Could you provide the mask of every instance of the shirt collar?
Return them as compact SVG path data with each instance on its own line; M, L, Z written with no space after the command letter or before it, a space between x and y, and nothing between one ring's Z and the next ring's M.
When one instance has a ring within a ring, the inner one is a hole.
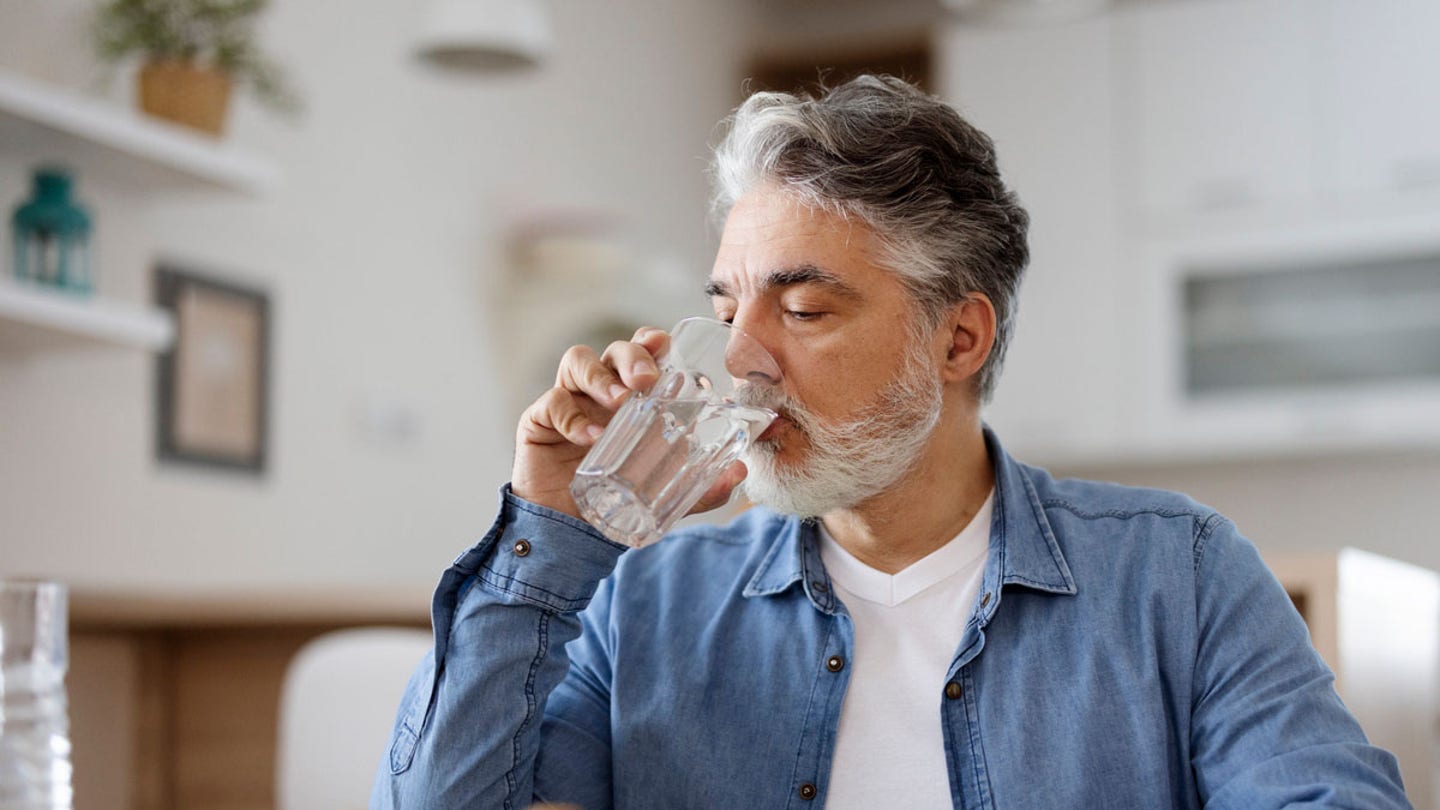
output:
M995 486L989 554L981 590L997 593L1003 585L1015 584L1038 590L1068 595L1077 593L1074 580L1025 467L1006 454L992 430L987 425L983 432L994 468ZM838 606L820 556L816 523L791 517L780 524L780 531L743 592L744 597L777 596L799 581L816 607L829 614ZM998 604L999 599L986 599L982 611L987 621Z
M808 582L805 587L812 597L829 595L829 583L820 559L815 521L789 516L781 523L779 532L743 592L744 597L771 596L780 594L802 579L807 571L816 572L819 588Z

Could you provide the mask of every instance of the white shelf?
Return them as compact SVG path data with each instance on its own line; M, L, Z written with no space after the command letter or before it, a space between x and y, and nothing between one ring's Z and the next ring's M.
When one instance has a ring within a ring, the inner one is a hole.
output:
M172 318L161 310L127 305L9 281L0 281L0 348L48 348L68 345L110 345L156 351L167 349L173 342L175 329Z
M96 174L143 190L216 189L258 194L276 185L280 178L278 169L269 162L202 134L26 77L0 67L0 149L38 161L52 161L70 165L83 175Z

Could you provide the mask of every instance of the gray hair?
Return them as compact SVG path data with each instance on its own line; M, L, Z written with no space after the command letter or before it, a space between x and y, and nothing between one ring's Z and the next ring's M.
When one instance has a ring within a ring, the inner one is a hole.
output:
M999 176L992 139L965 121L952 107L895 77L864 75L815 96L768 92L752 94L728 119L728 132L715 151L712 165L713 211L721 221L745 192L772 183L807 206L858 217L874 231L881 246L881 261L905 283L930 329L938 325L950 307L976 292L986 294L996 309L997 331L990 355L978 374L976 390L981 402L989 402L1013 331L1017 290L1029 257L1026 238L1029 216Z

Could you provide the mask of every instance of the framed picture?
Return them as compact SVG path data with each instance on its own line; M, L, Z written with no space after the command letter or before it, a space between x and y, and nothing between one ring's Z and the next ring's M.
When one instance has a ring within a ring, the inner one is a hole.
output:
M158 358L157 391L157 456L160 460L194 464L257 474L263 473L266 461L268 392L269 303L267 293L203 275L172 265L160 264L155 271L155 302L173 316L177 335L172 348Z

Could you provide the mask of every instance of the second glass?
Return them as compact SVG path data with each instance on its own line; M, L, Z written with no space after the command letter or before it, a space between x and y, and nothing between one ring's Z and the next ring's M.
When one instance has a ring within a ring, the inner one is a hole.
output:
M683 319L672 331L669 349L657 359L661 376L648 391L631 394L578 468L570 490L584 518L611 539L637 548L656 541L683 516L778 416L774 411L743 402L760 397L737 395L745 387L753 394L777 388L782 378L777 364L758 342L729 324L706 318Z
M68 810L72 807L71 762L64 680L68 659L67 601L65 585L53 582L0 580L0 807L33 810Z

